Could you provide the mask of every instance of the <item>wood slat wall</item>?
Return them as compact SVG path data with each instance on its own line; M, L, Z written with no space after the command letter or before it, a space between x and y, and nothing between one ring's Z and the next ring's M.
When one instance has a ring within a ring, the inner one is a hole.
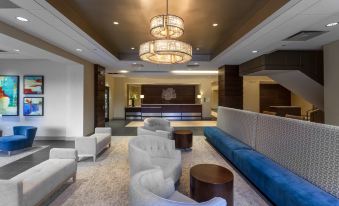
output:
M219 69L218 78L219 86L219 99L219 106L229 107L239 109L243 109L243 79L239 74L239 66L237 65L226 65L220 68Z

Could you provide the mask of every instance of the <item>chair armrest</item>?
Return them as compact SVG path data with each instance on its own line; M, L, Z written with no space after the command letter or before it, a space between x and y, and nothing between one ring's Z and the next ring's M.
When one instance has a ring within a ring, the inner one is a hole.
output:
M22 206L23 204L23 185L21 181L17 182L12 180L0 180L0 205L17 206Z
M101 133L102 134L110 134L111 135L112 134L111 129L110 127L96 127L95 130L96 135L97 134Z
M77 161L78 159L78 157L77 150L70 148L54 148L50 150L50 154L49 158L52 159L73 159Z
M94 136L90 136L92 137L79 137L75 138L75 148L78 152L79 155L96 155L97 149L97 138Z
M138 127L137 130L137 136L150 135L155 136L158 134L154 131L149 130L142 128L144 127Z

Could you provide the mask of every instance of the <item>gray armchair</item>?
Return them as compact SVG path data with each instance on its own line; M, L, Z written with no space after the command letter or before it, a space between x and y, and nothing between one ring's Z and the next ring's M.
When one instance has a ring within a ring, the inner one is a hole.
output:
M138 127L137 131L137 135L139 136L144 135L148 135L164 137L168 139L172 139L172 135L174 128L170 126L170 122L167 120L160 118L148 118L144 120L144 126L140 127Z
M164 138L160 138L155 136L139 136L129 141L129 156L130 172L131 176L132 176L141 171L159 168L163 171L166 178L171 178L174 182L178 181L182 173L181 158L181 152L175 149L175 144L173 140L169 140Z
M174 184L173 180L169 178L165 180L162 170L158 169L153 169L140 172L133 176L130 183L129 190L129 205L132 206L225 206L227 205L225 200L219 197L216 197L206 202L198 203L186 196L182 194L175 190Z

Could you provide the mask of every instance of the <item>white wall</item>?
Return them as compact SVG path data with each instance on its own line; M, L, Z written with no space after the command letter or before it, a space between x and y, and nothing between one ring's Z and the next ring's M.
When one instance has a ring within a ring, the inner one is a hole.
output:
M118 77L114 78L114 87L113 103L114 107L113 116L115 119L119 119L124 118L124 109L127 104L127 84L192 84L199 85L200 91L202 94L202 101L203 117L206 118L210 117L211 113L211 95L212 91L211 86L212 82L217 81L217 75L213 76L182 76L176 75L178 76L151 77L147 78L148 77ZM113 78L111 76L107 78Z
M325 122L326 124L339 125L339 79L338 81L339 75L339 40L328 45L324 46L324 102Z
M16 125L29 125L38 127L37 135L42 139L64 139L64 137L71 137L82 136L84 131L83 119L84 101L83 97L84 93L84 70L82 65L67 65L46 60L0 60L0 75L20 75L19 110L19 116L13 117L4 117L0 118L0 127L6 136L12 134L12 127ZM40 117L27 117L23 116L23 96L44 96L44 116ZM44 95L23 95L23 75L43 75L45 83Z

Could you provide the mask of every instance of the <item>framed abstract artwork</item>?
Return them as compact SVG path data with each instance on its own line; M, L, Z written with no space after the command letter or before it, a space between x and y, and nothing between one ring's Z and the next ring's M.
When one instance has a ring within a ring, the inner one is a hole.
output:
M40 94L44 94L44 76L38 75L27 75L25 76L24 77L24 94L36 94L34 95Z
M18 116L19 114L19 76L9 75L0 75L0 115L5 116Z
M23 115L26 116L44 116L44 98L42 97L24 97L23 102Z

